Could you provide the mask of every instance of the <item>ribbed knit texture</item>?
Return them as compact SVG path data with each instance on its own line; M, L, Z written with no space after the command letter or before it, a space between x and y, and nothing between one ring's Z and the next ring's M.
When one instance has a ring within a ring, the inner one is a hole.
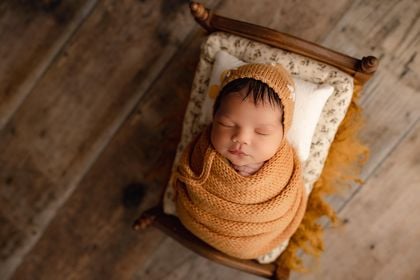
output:
M291 125L294 108L294 94L290 89L295 87L294 82L289 73L279 64L247 64L234 69L232 69L227 71L221 85L222 88L231 81L241 78L250 78L264 82L266 84L274 90L278 95L284 108L283 117L283 122L284 130L288 131Z
M267 253L284 241L292 236L298 227L303 217L305 211L307 200L301 176L301 165L293 148L284 139L278 152L269 160L253 175L246 177L240 175L232 168L227 160L214 150L209 141L210 126L184 151L175 175L176 181L175 187L177 195L176 203L178 216L185 227L201 239L214 247L227 254L242 259L252 259Z

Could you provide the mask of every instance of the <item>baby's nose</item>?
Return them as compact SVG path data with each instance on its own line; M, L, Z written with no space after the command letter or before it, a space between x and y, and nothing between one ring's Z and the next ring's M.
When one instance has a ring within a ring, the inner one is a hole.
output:
M250 137L246 131L238 129L234 134L232 138L232 141L235 143L245 144L249 144L250 140Z

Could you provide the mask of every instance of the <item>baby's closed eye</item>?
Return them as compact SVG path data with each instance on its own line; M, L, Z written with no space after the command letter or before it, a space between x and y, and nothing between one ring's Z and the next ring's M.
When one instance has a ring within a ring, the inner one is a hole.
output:
M232 123L224 121L216 121L216 123L222 126L227 127L233 127L236 126Z
M255 133L259 135L266 136L270 135L272 132L273 131L265 130L257 130L259 129L255 130Z

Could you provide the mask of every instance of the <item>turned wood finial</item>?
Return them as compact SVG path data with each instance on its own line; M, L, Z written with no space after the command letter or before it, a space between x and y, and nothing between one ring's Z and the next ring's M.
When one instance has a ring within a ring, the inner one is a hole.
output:
M209 9L207 9L200 3L190 1L190 7L191 13L199 24L209 32L215 31L213 27L212 27L210 22L211 20L212 15Z
M372 73L376 71L378 67L379 63L379 61L376 57L372 56L366 56L368 57L363 57L361 63L360 67L363 73Z
M190 2L190 9L193 16L194 16L196 20L201 21L205 21L208 19L209 13L207 9L200 3L194 2Z
M134 230L138 231L143 230L150 226L154 222L155 218L155 216L147 215L143 215L137 220L136 220L132 227Z

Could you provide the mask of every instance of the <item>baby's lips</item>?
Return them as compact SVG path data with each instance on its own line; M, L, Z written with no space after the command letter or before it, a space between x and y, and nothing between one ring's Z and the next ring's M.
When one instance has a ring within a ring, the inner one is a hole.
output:
M247 154L246 152L241 149L241 145L236 143L234 146L229 148L228 151L231 152L241 152L245 154Z
M246 153L241 150L235 149L231 149L233 150L229 150L229 151L231 154L240 155L247 155Z

